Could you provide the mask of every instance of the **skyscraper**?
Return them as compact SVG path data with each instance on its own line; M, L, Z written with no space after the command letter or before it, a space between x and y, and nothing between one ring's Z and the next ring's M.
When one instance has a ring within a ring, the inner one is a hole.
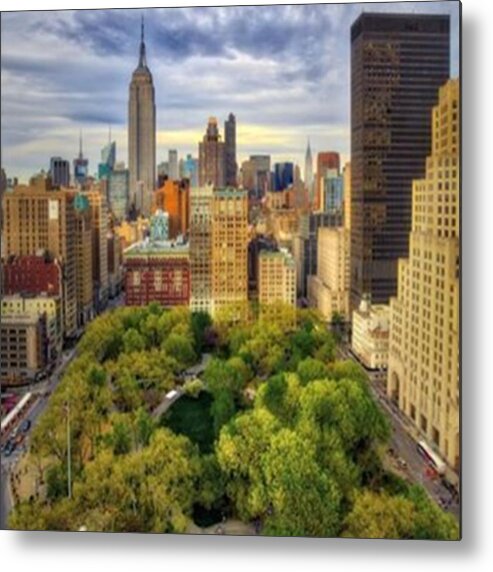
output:
M364 295L369 295L372 303L385 303L397 292L397 260L408 253L408 239L411 226L411 197L412 181L424 175L425 158L431 151L431 111L437 100L438 89L449 77L449 63L450 26L448 15L385 14L363 13L353 24L351 30L351 151L352 173L351 244L351 280L352 304L355 308Z
M413 182L412 220L408 256L399 260L398 293L390 302L390 336L387 392L401 410L415 425L451 466L458 470L460 453L459 412L459 375L460 325L459 318L460 282L460 246L459 242L460 222L459 184L460 178L460 120L459 81L455 79L448 82L440 89L438 105L433 110L432 152L426 161L426 176Z
M233 320L240 319L248 298L248 282L247 263L248 241L248 199L246 191L232 188L214 190L212 206L212 293L213 303L212 310L215 315L224 311L228 313Z
M88 159L84 158L83 154L82 139L82 131L79 137L79 153L78 157L74 159L73 163L74 173L74 185L82 187L87 183L88 169Z
M305 161L304 180L308 193L310 204L313 204L313 193L314 189L313 182L313 161L311 152L310 141L308 140L306 152L305 157Z
M236 119L233 113L230 113L224 125L225 147L225 182L226 186L237 187L237 172L236 149Z
M72 191L39 189L31 186L20 185L16 187L12 193L7 193L4 197L4 224L2 242L5 258L12 255L23 256L30 256L41 250L60 260L63 273L62 289L63 309L63 316L65 336L69 337L76 333L77 325L77 302L76 279L77 274L76 239L76 226L74 202L76 193Z
M126 217L128 210L129 188L129 173L124 164L120 162L115 164L114 168L109 175L108 188L108 198L109 206L113 214L118 220L122 220Z
M225 181L225 144L221 141L221 137L219 133L217 121L216 117L211 117L208 122L207 129L202 142L199 143L199 185L203 186L211 184L215 187L224 187Z
M212 308L212 216L213 186L191 187L190 198L190 255L191 277L191 291L190 306L192 311L205 311L210 313Z
M281 163L274 163L274 178L273 191L281 191L286 190L289 186L293 184L294 180L294 164L290 162L285 162Z
M52 157L50 160L50 174L52 182L52 186L56 188L64 187L68 187L70 184L70 165L69 161L64 159L60 157Z
M169 178L173 181L178 181L180 177L179 175L178 152L176 149L170 149L168 152L168 167L169 171L168 172Z
M116 160L116 142L111 140L111 134L110 139L101 151L101 161L98 167L98 175L99 179L108 179L110 174L114 168Z
M144 37L144 25L142 19L141 32L141 37L138 66L133 73L129 89L128 125L129 181L130 201L143 215L149 216L156 177L156 121L155 96L152 75L147 65Z
M336 170L339 174L340 166L340 158L339 153L331 151L326 151L317 153L316 187L314 193L314 201L312 204L313 210L323 210L323 199L324 183L323 183L325 175L328 170Z

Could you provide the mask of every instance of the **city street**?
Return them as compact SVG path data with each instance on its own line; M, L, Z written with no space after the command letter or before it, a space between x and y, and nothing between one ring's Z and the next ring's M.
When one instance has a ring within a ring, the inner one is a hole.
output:
M51 376L45 381L32 386L31 389L36 398L32 405L25 413L22 419L19 420L19 424L25 419L30 419L31 423L31 428L27 431L22 445L14 450L14 451L9 457L1 456L0 504L0 529L6 529L8 516L12 506L12 502L9 484L9 477L21 457L27 449L30 435L41 414L45 410L49 397L56 388L66 368L75 356L76 350L73 348L62 353L59 365Z
M389 445L395 454L389 456L394 470L410 481L422 485L438 504L443 500L451 501L451 494L439 479L433 480L426 475L427 465L417 450L417 443L413 436L413 425L387 397L385 388L386 376L385 372L366 370L370 380L370 387L374 396L387 415L392 427L392 437ZM349 350L338 347L338 354L343 359L349 359L359 363ZM452 500L448 510L458 518L460 514L460 503Z

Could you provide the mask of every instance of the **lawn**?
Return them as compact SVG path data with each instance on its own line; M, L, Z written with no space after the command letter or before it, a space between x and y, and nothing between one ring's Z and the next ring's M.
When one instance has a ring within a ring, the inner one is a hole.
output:
M202 391L199 397L195 398L185 395L178 399L165 414L161 418L160 424L169 428L177 434L182 434L187 436L190 440L198 445L201 453L208 453L212 451L214 439L213 423L210 410L213 399L209 393Z

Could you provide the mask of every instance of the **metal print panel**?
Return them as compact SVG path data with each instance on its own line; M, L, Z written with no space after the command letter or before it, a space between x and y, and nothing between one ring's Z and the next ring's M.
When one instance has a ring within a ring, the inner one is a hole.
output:
M456 2L379 3L190 8L4 12L1 21L2 126L1 213L2 228L1 357L1 527L17 530L85 531L405 539L459 540L460 532L460 4Z

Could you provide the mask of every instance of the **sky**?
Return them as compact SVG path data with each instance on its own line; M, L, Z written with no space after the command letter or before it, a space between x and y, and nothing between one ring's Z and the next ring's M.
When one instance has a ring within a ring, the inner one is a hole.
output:
M117 143L117 160L127 162L127 110L129 81L138 61L141 15L145 20L147 60L154 78L157 116L157 163L167 159L168 148L178 149L180 158L187 153L198 154L198 142L204 134L208 118L216 115L221 126L231 111L237 117L237 150L239 164L251 154L271 154L273 161L293 160L302 166L308 138L314 155L321 150L339 150L344 161L349 158L350 140L349 108L350 104L350 26L362 11L380 11L451 14L451 77L457 77L459 69L459 2L429 2L241 7L90 10L19 12L1 13L1 140L2 164L8 176L26 180L41 169L48 169L50 156L61 156L71 161L79 152L79 134L82 130L84 156L89 158L90 173L96 173L101 149L108 141L110 124L112 137Z

